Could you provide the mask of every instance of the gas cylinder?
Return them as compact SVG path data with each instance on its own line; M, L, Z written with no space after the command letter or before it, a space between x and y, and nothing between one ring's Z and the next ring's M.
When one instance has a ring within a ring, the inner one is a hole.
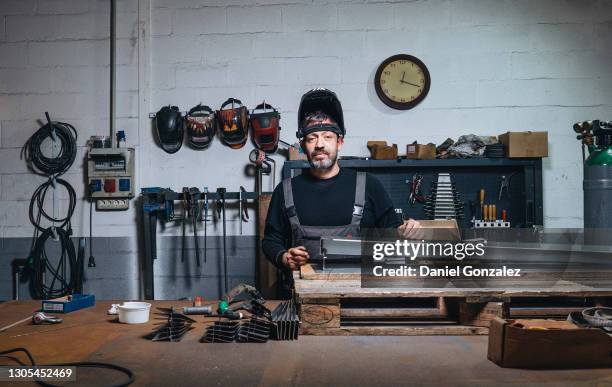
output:
M588 157L584 163L584 179L583 183L584 199L584 229L612 229L612 122L607 122L592 120L592 134L594 141L587 145L589 153ZM607 231L601 234L605 241L604 235L607 234L607 244L612 244L610 241L610 235ZM590 233L590 231L585 230L585 233Z

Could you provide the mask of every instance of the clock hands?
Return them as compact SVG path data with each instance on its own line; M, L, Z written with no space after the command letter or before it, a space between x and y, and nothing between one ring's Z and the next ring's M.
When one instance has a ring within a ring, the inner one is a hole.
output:
M408 84L416 87L420 87L421 86L410 82L409 82L401 80L400 81L401 83Z

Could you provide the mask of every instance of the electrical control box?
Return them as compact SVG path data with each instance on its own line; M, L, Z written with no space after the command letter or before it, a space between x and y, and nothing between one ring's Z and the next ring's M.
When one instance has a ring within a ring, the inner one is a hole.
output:
M129 200L134 197L134 158L135 152L134 148L93 148L89 151L87 160L88 182L88 190L90 198L96 201L96 210L125 210L129 208Z

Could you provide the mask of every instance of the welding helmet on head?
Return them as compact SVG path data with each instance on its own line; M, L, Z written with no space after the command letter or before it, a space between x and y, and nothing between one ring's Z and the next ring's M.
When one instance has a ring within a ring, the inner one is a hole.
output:
M184 119L178 107L174 106L164 106L155 114L155 125L156 131L161 148L166 152L172 154L177 152L182 146L184 135Z
M280 114L275 108L264 102L253 109L250 115L250 125L252 138L258 149L268 153L275 152L278 146L280 126Z
M246 107L242 105L241 100L230 98L222 104L221 109L217 113L217 119L222 140L224 143L234 149L238 149L243 147L247 140L248 134L248 111Z
M190 110L185 118L189 143L194 149L204 149L209 146L214 137L216 130L216 122L213 110L209 107L204 105L199 104Z
M321 88L317 88L307 92L302 96L298 111L298 130L296 134L299 139L301 139L310 133L318 131L331 131L336 133L340 136L345 136L345 131L342 107L340 102L335 93L327 89ZM324 124L316 123L316 120L311 120L307 119L309 115L316 112L320 112L330 117L336 123L328 124Z

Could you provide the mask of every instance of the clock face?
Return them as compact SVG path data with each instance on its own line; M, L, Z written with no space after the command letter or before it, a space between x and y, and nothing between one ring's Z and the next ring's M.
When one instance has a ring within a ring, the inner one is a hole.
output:
M376 92L380 99L387 105L393 108L404 110L409 109L415 106L423 100L429 91L431 81L428 69L423 62L416 57L404 54L400 54L391 57L387 59L379 66L374 79Z

